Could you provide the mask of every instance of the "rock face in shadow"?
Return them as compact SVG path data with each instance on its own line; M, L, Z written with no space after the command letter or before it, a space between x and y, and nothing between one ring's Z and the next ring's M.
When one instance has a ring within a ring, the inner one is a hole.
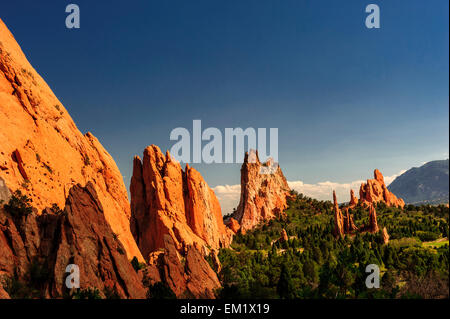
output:
M178 252L172 237L167 234L164 237L164 249L151 264L156 266L160 273L153 273L148 272L147 277L151 282L157 282L160 280L167 284L172 290L176 294L177 298L205 298L210 299L215 298L214 291L221 287L220 283L216 274L205 259L199 248L194 245L190 245L186 247L186 252L184 256Z
M90 133L83 135L78 129L65 108L45 82L30 64L14 38L0 19L0 164L0 175L12 191L19 189L32 199L34 207L40 212L54 203L63 208L70 188L78 184L85 185L90 180L105 211L105 218L122 243L129 258L143 259L130 231L130 210L127 192L121 175L113 159L94 136Z
M396 197L393 193L389 191L385 184L383 175L381 173L378 169L374 169L374 179L368 179L366 183L362 183L360 189L360 198L359 202L368 206L375 204L379 202L384 202L388 206L399 207L403 208L405 204L403 199Z
M240 231L244 233L249 230L264 222L282 216L287 206L287 200L290 195L290 189L280 167L276 165L270 160L263 164L260 162L257 151L252 151L245 154L244 162L241 168L241 193L240 202L236 211L232 216L240 225Z
M145 290L138 275L128 259L124 247L118 239L106 220L104 209L92 183L88 183L85 188L79 185L73 186L69 192L64 211L55 212L51 209L46 209L39 217L34 213L26 216L18 217L11 216L5 211L0 212L0 276L4 275L25 281L29 279L31 268L38 266L47 277L41 279L39 288L44 297L53 298L62 297L70 292L65 286L66 268L70 263L79 266L80 276L80 288L98 288L101 296L105 296L109 290L121 298L145 298ZM37 284L36 279L31 278L30 284Z

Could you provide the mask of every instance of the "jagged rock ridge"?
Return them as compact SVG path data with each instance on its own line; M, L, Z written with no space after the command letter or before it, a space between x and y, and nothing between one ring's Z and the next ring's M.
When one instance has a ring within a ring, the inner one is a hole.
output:
M400 207L403 208L405 204L403 199L396 197L393 193L389 191L385 184L383 175L381 173L378 169L374 169L374 179L368 179L366 183L362 183L360 189L360 197L359 202L366 205L375 204L379 202L384 202L388 206Z
M193 168L187 165L184 172L176 160L172 158L168 151L165 156L157 146L151 145L144 150L143 160L136 156L133 163L133 174L130 185L131 201L131 230L143 255L150 265L158 264L160 269L174 268L178 278L175 283L172 271L169 277L163 273L161 277L167 284L173 288L178 297L184 297L186 290L196 297L213 296L213 290L221 286L217 277L203 257L209 255L215 256L219 248L228 247L232 239L233 232L224 225L218 199L199 173ZM181 271L178 259L191 257L199 263L198 267L186 265L186 272ZM191 285L195 278L199 278L206 274L205 280L207 292L194 289ZM162 256L156 252L165 250ZM181 279L187 276L190 280Z

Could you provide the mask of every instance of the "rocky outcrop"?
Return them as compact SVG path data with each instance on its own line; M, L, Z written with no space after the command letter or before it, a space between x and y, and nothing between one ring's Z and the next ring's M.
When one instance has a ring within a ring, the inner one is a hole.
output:
M289 238L285 229L284 228L281 230L281 234L280 241L282 242L286 242L290 239Z
M360 189L360 203L367 206L370 206L370 204L375 204L379 202L384 202L388 206L399 207L403 208L405 204L402 198L398 198L392 193L388 189L385 184L383 175L381 173L378 169L375 169L374 174L374 179L368 179L366 183L362 183Z
M243 233L268 220L282 216L287 206L287 200L290 195L290 190L286 180L279 166L270 160L263 164L260 162L257 151L253 151L245 154L244 162L241 168L241 193L240 202L236 211L232 216L240 225L240 231Z
M231 243L233 232L228 228L224 224L219 203L214 193L195 169L187 165L184 172L176 160L172 158L169 152L164 155L157 146L151 145L144 150L143 161L138 157L134 157L133 174L130 185L131 201L131 229L138 245L149 264L155 266L159 269L159 278L170 287L178 297L213 298L215 289L220 286L217 276L204 257L211 256L216 263L215 268L220 269L217 257L217 251L221 248L228 247ZM158 278L149 276L155 282Z
M38 285L41 295L50 298L61 297L70 293L65 284L66 268L70 263L79 266L80 276L80 289L95 288L100 290L100 295L105 297L108 292L113 292L122 298L145 298L145 290L138 275L133 268L126 254L124 247L115 234L106 220L104 209L92 183L88 183L85 188L77 184L70 189L64 211L55 211L55 209L45 209L41 215L32 214L19 217L10 215L4 211L0 212L0 276L12 277L23 282L29 280L29 285ZM38 279L29 277L32 267L40 269L41 274L45 273L47 277Z
M6 292L2 286L1 282L0 284L0 299L10 299L10 297L8 293Z
M233 218L231 217L224 220L225 225L236 234L239 231L240 227L239 223Z
M187 223L194 233L204 240L210 248L217 249L228 246L231 242L232 234L230 230L224 224L219 202L214 192L206 183L198 171L186 164L185 175L185 180L187 193L184 197L185 201L186 215Z
M19 189L32 199L34 207L40 212L54 203L63 208L70 188L79 183L85 185L90 180L105 211L105 218L122 243L129 258L136 256L142 261L142 257L130 231L130 209L126 189L121 175L113 159L94 136L90 133L83 135L77 128L67 111L48 86L30 64L12 35L0 19L0 170L0 175L12 191Z
M370 205L369 210L369 226L368 224L366 228L369 232L374 233L375 233L379 231L379 227L378 227L376 211L373 205Z
M357 198L354 193L353 189L351 189L350 192L350 201L348 206L351 208L352 208L358 205L358 201L359 202Z
M130 186L132 214L131 226L133 234L144 256L147 260L150 253L165 247L164 238L168 234L172 239L176 248L180 253L184 254L188 246L196 245L207 255L209 248L216 249L229 246L233 234L223 223L220 205L214 193L195 169L187 166L184 172L179 163L170 156L168 151L165 156L156 145L152 145L145 149L142 163L138 157L134 157L133 174Z
M345 206L340 209L336 196L335 191L333 191L333 203L334 221L334 225L333 234L337 237L341 236L345 234L352 234L358 231L363 232L367 231L370 232L375 233L379 231L377 220L376 212L374 206L371 204L369 207L369 225L363 225L359 228L355 225L354 221L353 214L351 214L351 206Z
M174 240L170 235L166 234L164 237L164 248L149 261L148 269L153 269L153 271L146 271L145 280L152 284L162 281L173 291L178 298L206 298L210 299L215 298L215 290L221 287L217 276L203 256L199 248L195 245L188 245L184 257L177 249Z
M333 191L333 202L334 222L334 229L333 234L336 236L341 236L345 233L344 228L344 218L342 213L339 207L336 196L335 191Z
M383 244L388 244L389 242L389 237L390 237L387 231L386 227L384 227L382 231L382 236Z

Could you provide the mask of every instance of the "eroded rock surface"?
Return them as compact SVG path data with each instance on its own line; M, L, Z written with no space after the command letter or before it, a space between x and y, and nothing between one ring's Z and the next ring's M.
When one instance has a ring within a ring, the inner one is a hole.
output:
M78 129L67 111L46 83L30 64L13 36L0 19L0 175L12 191L19 189L33 200L33 206L40 212L54 203L63 208L70 188L79 183L84 186L90 180L105 211L105 218L122 243L129 258L136 256L142 261L142 257L130 231L130 209L126 189L121 175L113 159L94 136L90 133L83 135Z
M220 248L229 247L234 233L224 224L218 199L199 173L193 168L187 165L184 172L180 165L168 152L164 155L157 146L151 145L144 150L143 161L138 157L134 157L133 174L130 186L132 219L131 225L132 232L144 256L150 265L156 265L160 272L160 277L175 293L179 297L211 298L215 296L213 291L220 286L217 276L205 258L211 255L216 263L215 268L220 269L216 253ZM153 275L152 281L158 281Z
M62 297L69 292L65 285L66 267L70 264L78 265L80 272L80 288L84 289L91 288L98 288L101 296L106 296L107 291L113 292L122 298L145 298L145 290L139 277L127 257L124 247L106 221L104 209L92 183L88 183L85 188L80 185L73 186L69 192L64 211L55 211L47 208L40 216L34 213L24 216L12 216L3 209L0 213L0 276L14 278L25 281L29 279L31 267L38 267L47 276L41 280L39 288L44 297L53 298ZM30 284L36 284L36 278L31 278Z
M366 183L362 183L360 189L360 203L365 205L370 206L370 204L375 204L379 202L384 202L388 206L399 207L403 208L405 204L403 199L396 197L393 193L389 191L385 184L383 175L381 173L378 169L374 169L374 179L368 179Z
M206 254L210 248L216 249L229 246L233 233L224 225L219 203L214 193L195 169L188 166L184 172L179 163L170 156L168 151L165 156L156 145L152 145L145 149L142 163L138 156L134 158L133 175L130 186L132 214L132 231L143 254L147 259L150 253L165 247L164 237L167 233L173 239L176 249L181 253L185 252L188 245L197 245Z
M290 190L286 180L279 166L274 167L270 160L264 164L260 162L257 151L251 151L250 153L246 153L241 170L241 193L240 202L235 213L231 216L240 223L240 231L243 233L268 220L282 216L287 206L287 200L290 195Z

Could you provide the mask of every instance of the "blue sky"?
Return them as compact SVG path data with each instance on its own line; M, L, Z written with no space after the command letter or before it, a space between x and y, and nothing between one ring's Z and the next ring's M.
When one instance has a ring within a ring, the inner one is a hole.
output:
M449 145L448 0L370 1L328 1L294 0L272 1L261 0L221 1L202 0L196 1L71 1L81 8L81 27L78 31L65 29L65 1L17 1L2 4L0 16L13 33L32 64L44 78L69 111L80 130L93 132L116 160L127 184L130 180L133 154L141 154L146 145L156 144L165 150L173 145L168 136L174 127L191 128L193 119L201 119L204 127L279 127L279 161L288 180L309 183L328 181L342 183L369 178L376 167L388 176L430 160L448 158ZM239 165L196 165L211 186L240 183ZM365 28L365 5L377 3L381 10L381 29Z

